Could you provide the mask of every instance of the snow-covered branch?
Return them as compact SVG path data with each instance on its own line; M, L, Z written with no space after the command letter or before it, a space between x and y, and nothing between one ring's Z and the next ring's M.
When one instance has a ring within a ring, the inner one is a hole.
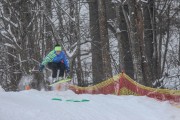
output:
M54 1L61 10L69 17L71 21L75 22L75 18L72 18L61 6L57 0L54 0Z
M11 25L16 28L18 28L18 24L17 24L13 22L8 18L6 18L6 17L2 15L2 14L1 12L2 17L1 15L0 19L4 20Z
M7 43L4 44L4 45L15 49L16 47L14 45Z
M19 49L22 49L20 45L19 47L19 45L16 38L12 32L9 24L8 26L8 31L7 29L8 34L12 37L11 38L15 44Z

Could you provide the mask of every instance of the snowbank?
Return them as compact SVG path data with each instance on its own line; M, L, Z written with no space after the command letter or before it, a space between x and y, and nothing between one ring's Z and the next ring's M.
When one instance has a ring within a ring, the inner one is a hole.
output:
M82 94L78 95L71 91L48 91L50 92L43 91L39 91L31 89L27 91L13 92L0 92L0 120L179 120L180 116L180 109L174 107L168 102L161 102L154 99L143 96L126 96L104 95L100 94L98 95ZM86 99L90 100L87 102L66 102L70 99L79 100ZM62 100L52 100L52 98L58 98Z
M0 92L5 92L5 91L0 85Z

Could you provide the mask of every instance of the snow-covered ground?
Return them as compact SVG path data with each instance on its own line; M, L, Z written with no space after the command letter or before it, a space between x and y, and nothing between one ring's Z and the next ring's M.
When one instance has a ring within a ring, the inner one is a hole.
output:
M104 95L101 94L97 95L92 95L86 94L78 95L69 90L67 91L49 91L51 92L34 90L15 92L5 92L1 90L0 93L0 120L180 120L180 109L172 106L169 102L161 102L154 99L143 96L126 96ZM78 100L83 99L89 99L89 102L67 102L68 99L74 99ZM63 101L52 100L52 98L61 98Z

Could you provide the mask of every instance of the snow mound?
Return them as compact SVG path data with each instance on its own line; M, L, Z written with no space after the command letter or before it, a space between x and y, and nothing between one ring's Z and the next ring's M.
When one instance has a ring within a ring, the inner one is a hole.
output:
M0 92L5 92L5 91L0 85Z

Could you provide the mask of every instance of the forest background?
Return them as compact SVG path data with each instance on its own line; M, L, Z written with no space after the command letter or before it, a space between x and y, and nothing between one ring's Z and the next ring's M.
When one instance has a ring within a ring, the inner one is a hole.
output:
M87 86L99 83L121 72L124 72L139 83L150 87L161 88L168 87L172 89L180 89L180 18L180 4L179 0L0 0L0 71L0 85L7 91L17 91L20 82L25 79L29 80L32 88L39 90L46 87L51 72L47 68L42 74L38 71L40 63L43 59L53 48L56 43L59 43L65 51L70 61L71 75L73 78L73 82L79 86ZM170 86L165 86L168 81Z

